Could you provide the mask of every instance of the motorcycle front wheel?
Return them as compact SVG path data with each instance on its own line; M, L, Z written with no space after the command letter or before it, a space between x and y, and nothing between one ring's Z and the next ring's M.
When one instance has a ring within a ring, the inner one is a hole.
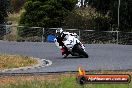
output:
M88 58L89 57L87 53L83 50L80 44L76 44L78 45L75 45L74 50L76 47L76 52L78 53L80 57Z

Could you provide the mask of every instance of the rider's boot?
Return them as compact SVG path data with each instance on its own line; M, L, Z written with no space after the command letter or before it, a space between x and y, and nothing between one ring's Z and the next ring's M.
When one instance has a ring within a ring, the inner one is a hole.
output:
M69 54L69 53L66 47L62 47L64 48L61 48L61 50L63 58L66 58Z

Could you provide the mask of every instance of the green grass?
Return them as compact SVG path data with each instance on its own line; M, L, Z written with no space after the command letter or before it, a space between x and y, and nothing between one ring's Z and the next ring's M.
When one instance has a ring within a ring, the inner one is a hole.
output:
M0 88L132 88L132 83L128 84L87 84L81 85L76 82L76 78L74 77L60 77L62 78L58 78L60 79L55 81L51 80L50 81L48 80L44 81L40 80L34 80L36 79L29 81L23 81L19 80L18 82L14 84L10 84L2 86L0 86Z

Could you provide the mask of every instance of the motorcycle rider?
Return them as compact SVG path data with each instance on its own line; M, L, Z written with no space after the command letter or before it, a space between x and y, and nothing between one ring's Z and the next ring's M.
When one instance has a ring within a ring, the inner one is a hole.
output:
M62 55L65 59L70 53L72 56L78 56L88 58L88 56L85 50L85 49L84 45L80 42L79 37L76 33L63 32L62 28L58 28L56 31L56 34L57 36L54 40L57 47L58 45L58 49L59 47L62 53Z
M67 34L64 32L62 28L58 28L56 31L57 37L57 39L56 37L58 44L59 42L59 46L61 46L62 55L65 59L69 54L67 47L64 45L63 41L65 38Z

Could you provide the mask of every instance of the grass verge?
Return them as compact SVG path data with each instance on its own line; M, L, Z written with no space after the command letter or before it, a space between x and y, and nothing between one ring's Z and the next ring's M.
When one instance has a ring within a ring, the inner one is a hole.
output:
M1 84L0 88L132 88L132 83L124 84L89 84L81 85L76 82L76 74L70 73L71 74L67 73L69 74L58 74L42 75L26 76L16 76L10 77L12 76L8 77L1 77L0 80L0 86ZM127 73L125 72L121 73L123 72L107 72L110 74L124 74L124 73L128 74L130 73L131 77L132 76L131 72L128 72ZM105 74L103 73L101 72L101 74ZM87 73L90 74L92 73ZM106 71L105 73L107 73ZM5 80L7 81L4 81Z
M0 54L0 70L8 69L13 68L23 67L27 66L31 66L38 63L38 61L32 58L26 56L16 55L12 55Z

